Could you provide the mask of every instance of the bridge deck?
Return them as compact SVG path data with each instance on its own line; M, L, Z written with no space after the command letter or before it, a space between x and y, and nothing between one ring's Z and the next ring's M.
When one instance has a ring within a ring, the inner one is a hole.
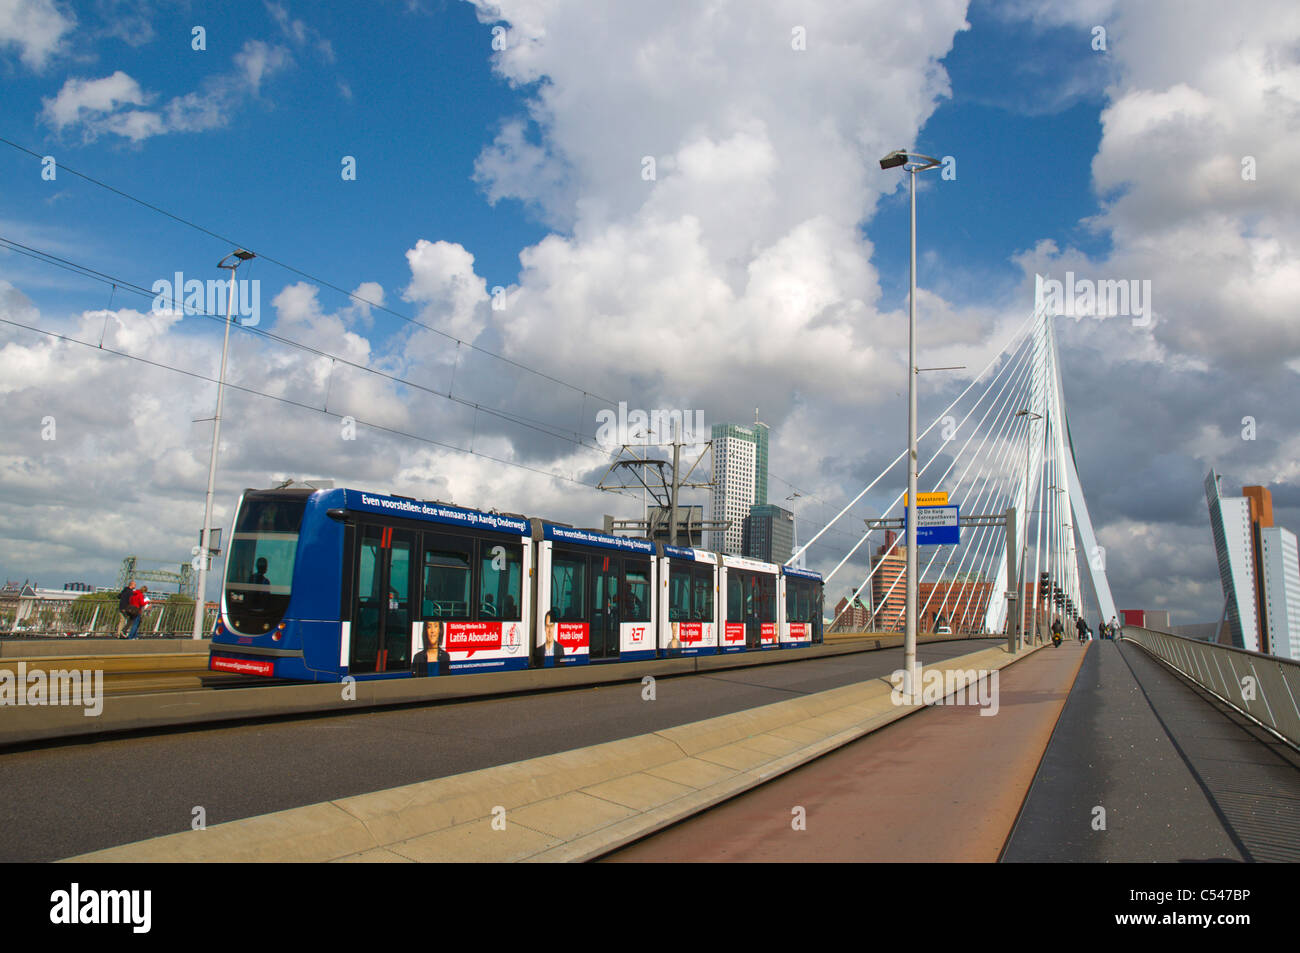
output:
M620 861L738 860L989 861L1002 857L1010 861L1076 861L1285 860L1300 857L1300 771L1288 750L1230 716L1134 646L1092 641L1084 652L1075 641L1041 651L1000 673L999 714L987 718L974 706L941 706L918 713L747 794L608 857ZM791 811L798 805L806 809L806 830L794 830ZM1098 807L1105 808L1105 830L1094 827Z

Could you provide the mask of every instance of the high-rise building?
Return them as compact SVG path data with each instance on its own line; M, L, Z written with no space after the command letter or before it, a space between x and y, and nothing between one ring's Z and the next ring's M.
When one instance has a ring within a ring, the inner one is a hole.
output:
M1212 531L1225 601L1224 624L1220 637L1220 643L1260 652L1255 565L1249 500L1245 497L1224 497L1221 492L1219 475L1212 469L1206 478L1205 487Z
M871 584L874 613L873 629L877 631L900 631L905 627L906 613L906 579L907 573L906 546L898 546L888 552L897 535L891 530L886 530L885 539L872 559L873 575Z
M1300 559L1298 555L1296 535L1283 527L1265 527L1260 529L1260 545L1259 574L1262 580L1263 626L1267 651L1271 654L1300 661Z
M727 530L710 532L710 548L718 552L741 555L743 550L744 522L753 506L767 504L769 427L756 420L753 425L717 424L712 426L713 486L710 520L730 522Z
M773 504L758 504L751 507L743 525L742 554L747 557L784 565L793 553L794 533L794 513Z

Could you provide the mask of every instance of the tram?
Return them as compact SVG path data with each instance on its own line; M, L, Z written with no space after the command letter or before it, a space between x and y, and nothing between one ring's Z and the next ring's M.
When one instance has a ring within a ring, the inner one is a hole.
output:
M819 574L739 557L618 536L517 514L474 510L443 503L349 489L283 488L245 491L238 502L230 535L220 614L211 643L209 669L300 681L436 676L792 648L822 642L822 581Z

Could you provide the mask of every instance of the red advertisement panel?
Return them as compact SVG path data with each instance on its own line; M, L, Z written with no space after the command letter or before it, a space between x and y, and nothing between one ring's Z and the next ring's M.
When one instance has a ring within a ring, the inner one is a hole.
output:
M701 643L704 638L704 624L697 622L682 622L674 624L677 634L678 641L683 645L689 645Z
M760 637L761 643L766 644L774 641L778 638L777 623L761 623Z
M802 640L806 639L810 636L808 623L790 623L789 628L791 640Z
M558 622L557 627L557 640L569 651L589 646L588 628L589 624L584 622Z
M491 650L499 650L502 644L501 637L501 623L477 622L444 622L446 633L446 651L451 652L466 652L471 658L476 651Z
M257 660L235 659L217 657L211 657L210 662L210 670L222 671L271 677L274 672L274 662L270 660Z
M724 642L733 644L738 643L743 643L745 638L744 627L743 623L726 622L724 630Z

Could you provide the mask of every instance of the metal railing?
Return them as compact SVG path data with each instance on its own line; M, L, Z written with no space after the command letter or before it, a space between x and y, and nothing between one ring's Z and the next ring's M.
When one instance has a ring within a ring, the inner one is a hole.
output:
M1123 626L1123 639L1134 642L1233 708L1272 732L1293 747L1300 748L1300 662L1133 626Z
M0 637L112 637L116 635L122 618L118 610L116 596L112 600L64 599L55 599L27 596L0 607ZM184 637L192 634L194 603L188 600L153 603L145 608L137 633L138 637ZM210 607L205 614L204 632L210 632L217 620L218 610ZM121 625L122 633L126 633L127 625Z

